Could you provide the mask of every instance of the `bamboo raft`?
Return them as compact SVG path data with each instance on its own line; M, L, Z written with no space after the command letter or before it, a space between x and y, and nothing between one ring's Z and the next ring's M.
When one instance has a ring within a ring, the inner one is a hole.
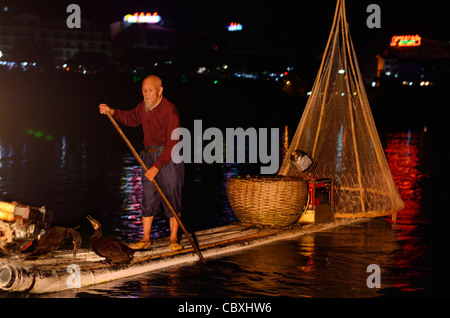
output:
M105 263L103 259L89 249L79 249L75 258L72 254L72 250L61 250L54 253L53 257L41 258L34 260L26 260L24 255L14 259L0 258L0 289L11 292L42 293L48 293L80 288L141 274L176 265L195 262L199 260L198 256L190 245L184 234L180 242L185 248L178 251L169 250L167 238L155 240L152 245L154 249L147 251L136 251L133 261L127 265L110 265ZM337 219L328 223L310 224L301 226L297 224L290 227L281 228L265 227L240 224L235 224L198 231L193 236L203 254L207 258L234 252L247 248L277 240L286 239L356 222L363 219ZM72 269L75 267L79 269L78 283L75 287L68 283L74 276Z

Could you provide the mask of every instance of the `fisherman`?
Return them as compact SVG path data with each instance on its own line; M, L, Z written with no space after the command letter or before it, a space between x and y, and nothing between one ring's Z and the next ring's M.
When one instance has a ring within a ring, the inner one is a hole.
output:
M184 163L174 163L171 158L172 149L179 140L171 138L173 130L179 127L179 114L175 106L162 95L163 91L162 81L158 76L150 75L143 80L142 85L143 100L134 108L128 111L110 108L107 104L99 104L99 110L102 115L108 112L118 121L127 126L135 127L142 125L145 149L141 153L141 158L149 169L142 177L143 196L142 201L142 212L143 236L139 242L130 243L130 247L134 249L149 249L151 244L151 229L154 216L159 210L162 199L152 181L156 181L178 215L182 209L182 189L184 181ZM178 233L179 223L164 202L164 214L170 221L170 228L169 247L173 250L178 250L183 248L178 242Z

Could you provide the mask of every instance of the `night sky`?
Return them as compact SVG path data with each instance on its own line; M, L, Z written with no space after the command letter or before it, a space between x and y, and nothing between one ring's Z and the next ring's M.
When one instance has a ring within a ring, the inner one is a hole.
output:
M82 17L107 24L121 20L125 14L137 12L158 12L163 19L174 25L198 31L224 32L226 25L233 21L241 23L248 34L269 37L280 37L295 41L307 47L322 47L326 41L330 29L337 0L293 1L273 1L262 0L258 1L236 0L220 1L156 0L132 0L128 1L104 0L0 0L1 7L8 5L10 13L30 11L49 18L64 18L68 16L66 9L68 4L75 3L80 4ZM450 41L449 25L447 17L449 13L445 1L432 0L422 1L346 0L347 18L355 46L378 50L387 46L392 36L402 34L418 34L424 37L445 41ZM367 6L372 3L378 4L381 9L381 29L369 29L366 25L366 20L369 15L366 11Z

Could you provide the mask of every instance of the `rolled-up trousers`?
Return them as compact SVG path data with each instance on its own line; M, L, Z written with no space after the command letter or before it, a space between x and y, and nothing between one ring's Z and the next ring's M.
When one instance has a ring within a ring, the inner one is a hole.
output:
M181 212L183 208L182 203L182 191L184 180L184 163L182 162L178 164L171 160L169 163L161 168L155 178L156 181L177 214ZM148 217L153 216L159 212L161 204L163 205L164 214L168 219L174 216L158 192L154 184L145 177L145 172L143 168L142 175L142 185L143 189L142 208L142 217ZM140 154L142 159L146 165L148 169L150 169L162 153L163 149L162 147L146 147Z

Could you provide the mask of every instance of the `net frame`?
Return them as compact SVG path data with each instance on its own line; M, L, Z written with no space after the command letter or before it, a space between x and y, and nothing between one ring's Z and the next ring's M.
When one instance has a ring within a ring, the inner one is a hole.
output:
M334 191L335 201L335 217L340 218L371 217L390 215L402 209L404 204L395 185L373 118L351 38L345 12L345 0L337 0L332 26L323 56L312 90L299 124L278 173L279 175L294 176L302 175L291 159L291 154L297 150L305 151L316 161L308 171L309 176L320 178L332 178L335 183Z

